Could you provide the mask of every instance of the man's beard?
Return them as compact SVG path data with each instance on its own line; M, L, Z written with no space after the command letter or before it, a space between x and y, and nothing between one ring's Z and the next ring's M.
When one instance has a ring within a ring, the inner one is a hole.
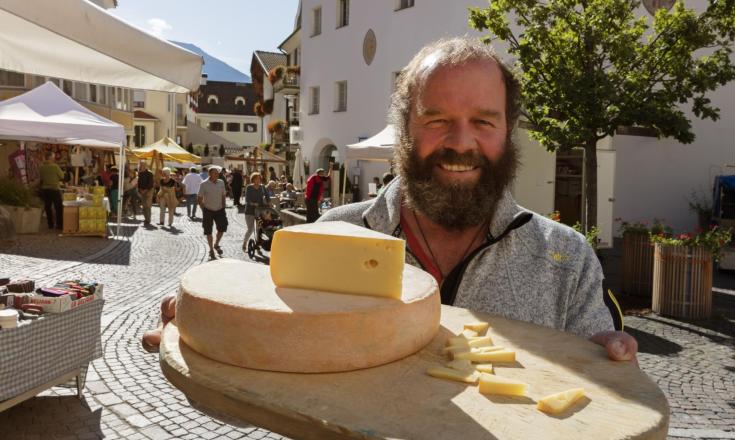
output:
M435 223L448 230L461 230L491 221L494 212L508 185L514 180L519 161L517 148L508 135L502 155L496 162L492 162L476 150L460 154L450 148L443 148L434 152L423 160L419 158L413 145L401 145L398 159L402 175L401 184L406 203L408 207L423 214ZM438 163L477 166L481 169L481 174L478 180L472 183L456 182L443 183L435 174Z

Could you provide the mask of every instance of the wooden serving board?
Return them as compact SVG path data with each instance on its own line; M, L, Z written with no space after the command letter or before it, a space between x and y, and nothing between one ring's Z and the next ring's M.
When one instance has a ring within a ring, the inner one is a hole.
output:
M647 375L630 362L608 361L604 348L571 334L527 323L471 312L465 309L442 306L441 328L430 344L414 355L383 366L343 373L310 374L280 373L246 369L213 361L195 352L180 341L177 327L172 323L165 328L161 346L160 363L165 376L200 408L216 416L222 414L297 439L467 439L664 439L668 428L669 409L665 396ZM484 396L476 386L434 378L424 374L428 367L442 365L446 360L441 351L447 338L461 331L465 323L479 320L491 322L489 333L497 345L516 350L516 364L495 364L495 375L521 380L529 384L528 397ZM537 411L536 399L574 387L584 387L587 396L565 413L553 416Z

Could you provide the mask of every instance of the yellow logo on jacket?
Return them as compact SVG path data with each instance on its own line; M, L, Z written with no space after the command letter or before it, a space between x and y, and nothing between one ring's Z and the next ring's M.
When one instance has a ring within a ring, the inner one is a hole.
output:
M550 252L551 257L554 261L559 262L565 261L569 259L569 257L558 252L552 252L554 251Z

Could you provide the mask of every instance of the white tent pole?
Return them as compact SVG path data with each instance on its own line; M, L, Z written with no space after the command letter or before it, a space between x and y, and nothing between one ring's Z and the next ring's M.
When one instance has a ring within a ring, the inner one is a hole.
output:
M342 198L341 205L345 205L346 189L346 183L348 171L348 163L347 158L344 163L345 170L343 178L342 193Z
M118 175L117 214L117 227L116 236L120 238L121 221L123 208L122 204L123 192L123 188L125 165L125 150L124 145L121 144L120 149L120 163L118 171Z

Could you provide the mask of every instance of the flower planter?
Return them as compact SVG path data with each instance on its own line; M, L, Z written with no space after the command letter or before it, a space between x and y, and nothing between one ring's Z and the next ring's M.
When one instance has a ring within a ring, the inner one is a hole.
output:
M653 311L659 314L672 317L690 319L705 319L711 317L712 303L712 278L713 260L712 253L706 249L700 247L678 246L660 243L656 243L654 254L653 285Z
M31 234L38 233L40 228L42 208L28 207L29 208L6 205L0 205L9 213L17 234Z
M622 276L623 290L626 294L631 295L651 298L652 290L654 258L654 247L647 233L624 233L623 238L622 265Z

